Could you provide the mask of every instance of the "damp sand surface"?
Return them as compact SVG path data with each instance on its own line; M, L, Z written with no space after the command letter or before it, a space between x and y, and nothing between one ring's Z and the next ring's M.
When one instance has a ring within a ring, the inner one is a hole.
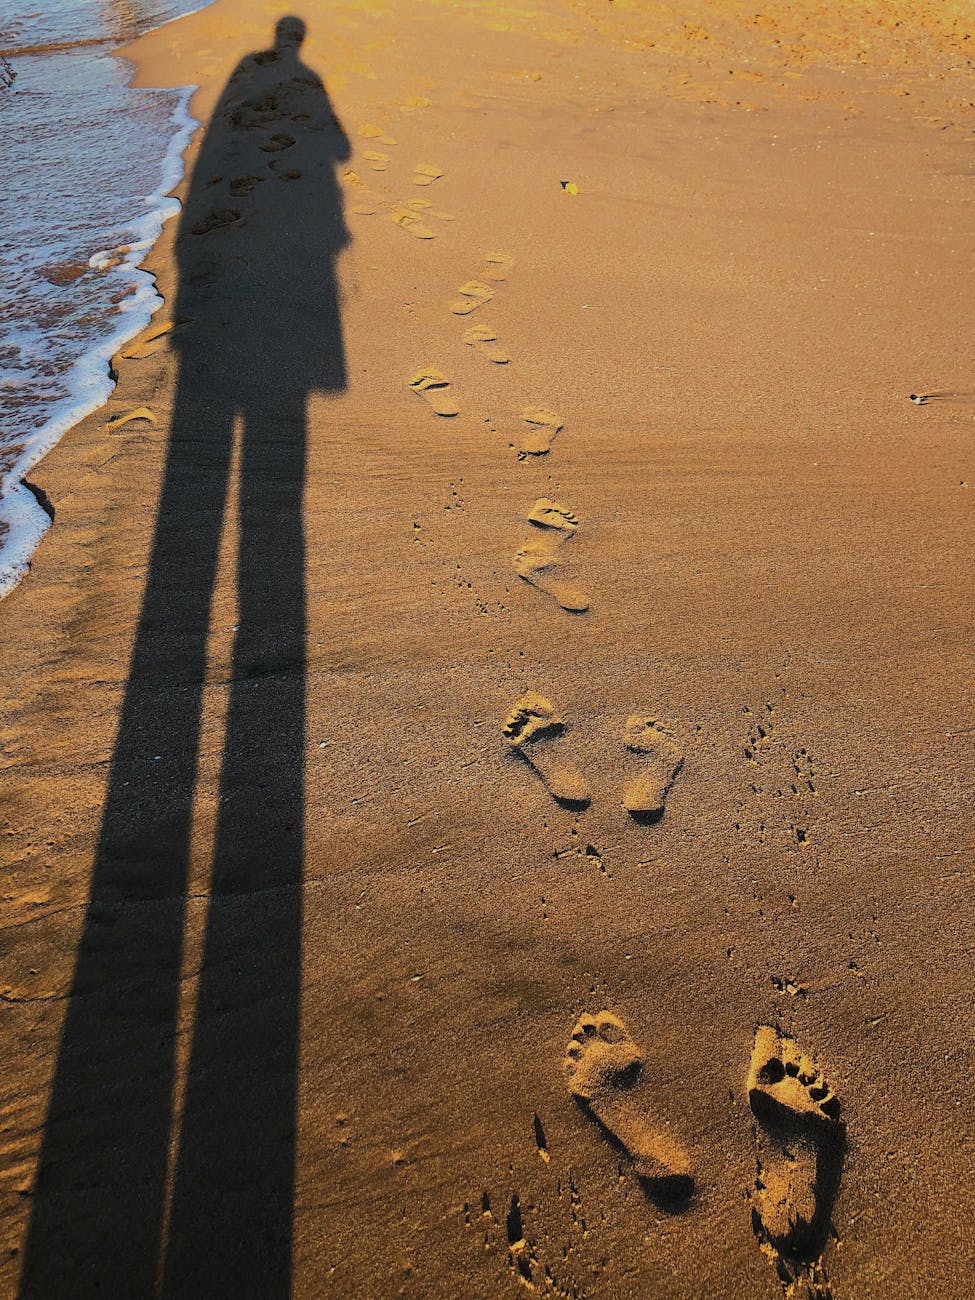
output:
M0 619L4 772L4 1294L126 1294L435 1296L888 1297L965 1294L971 1225L969 1092L971 663L971 404L912 395L972 393L963 349L973 299L969 77L958 6L892 3L865 20L857 4L669 7L543 0L529 12L503 5L314 3L302 11L308 37L257 0L224 0L130 47L144 85L199 85L182 205L150 256L164 308L115 361L119 386L34 469L57 518Z

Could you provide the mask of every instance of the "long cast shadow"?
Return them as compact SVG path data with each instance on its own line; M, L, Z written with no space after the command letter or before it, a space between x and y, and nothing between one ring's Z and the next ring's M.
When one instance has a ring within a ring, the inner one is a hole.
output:
M282 18L273 47L246 57L232 73L201 146L177 238L179 286L174 309L179 372L151 557L113 757L90 893L52 1088L21 1278L21 1296L284 1296L290 1293L299 1026L305 722L304 487L307 395L346 387L335 260L348 240L334 168L350 151L321 80L299 59L304 24ZM175 1107L177 1014L180 1005L191 837L213 591L235 446L239 448L238 605L202 966L195 981L195 1017L181 1111Z

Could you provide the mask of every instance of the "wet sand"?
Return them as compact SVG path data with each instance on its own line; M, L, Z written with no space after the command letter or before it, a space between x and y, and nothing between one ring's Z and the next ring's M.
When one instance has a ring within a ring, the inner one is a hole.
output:
M5 808L3 1293L27 1295L444 1296L905 1297L965 1295L971 1264L971 834L972 382L964 346L973 300L972 131L961 7L892 3L857 21L853 5L707 8L581 3L317 5L301 9L308 39L257 0L218 3L131 46L143 85L200 83L180 222L170 222L150 260L167 305L125 359L110 403L67 435L36 473L56 521L0 619Z

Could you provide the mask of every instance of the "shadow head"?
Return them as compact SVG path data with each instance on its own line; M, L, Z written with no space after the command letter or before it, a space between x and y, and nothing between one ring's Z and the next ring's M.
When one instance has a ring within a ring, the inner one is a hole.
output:
M278 21L275 28L275 48L280 51L291 48L296 49L300 47L305 38L307 29L303 20L295 16L285 16Z

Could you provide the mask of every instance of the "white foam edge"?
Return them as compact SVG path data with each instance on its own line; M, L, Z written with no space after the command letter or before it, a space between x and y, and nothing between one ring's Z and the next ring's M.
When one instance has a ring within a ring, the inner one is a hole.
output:
M155 277L140 268L142 260L157 240L166 221L181 212L180 202L169 193L179 184L185 170L182 157L199 122L189 113L189 103L198 86L182 87L171 119L176 129L163 158L159 187L146 197L148 211L132 223L140 237L130 245L111 275L130 278L135 290L122 300L115 314L107 313L106 320L116 322L112 332L81 356L69 369L66 379L71 395L58 404L46 423L22 438L23 451L0 484L0 522L8 527L0 546L0 601L28 574L32 557L51 524L51 518L25 480L34 466L56 445L68 430L106 403L116 384L110 373L111 357L129 340L144 330L164 300L155 288ZM90 257L89 266L99 270L110 263L117 250L103 250Z

